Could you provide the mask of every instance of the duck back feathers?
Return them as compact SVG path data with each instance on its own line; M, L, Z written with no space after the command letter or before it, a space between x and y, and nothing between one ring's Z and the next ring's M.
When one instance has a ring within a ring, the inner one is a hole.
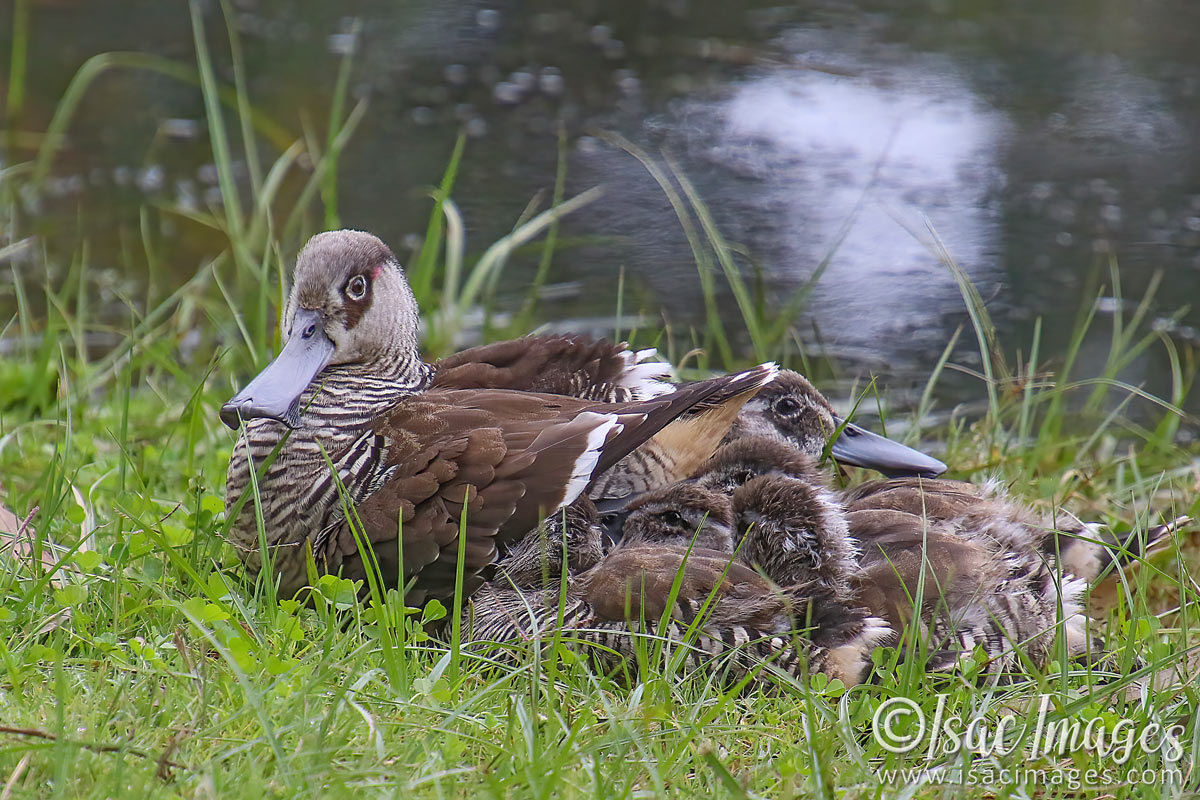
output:
M531 336L477 346L446 357L435 364L433 386L440 388L503 389L560 395L605 402L626 402L653 398L672 391L676 388L668 381L672 372L669 364L653 360L657 354L653 349L631 351L624 345L573 334Z

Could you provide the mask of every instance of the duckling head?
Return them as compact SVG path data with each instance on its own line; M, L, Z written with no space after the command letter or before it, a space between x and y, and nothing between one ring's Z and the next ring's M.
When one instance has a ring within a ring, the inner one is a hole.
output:
M784 370L744 406L728 437L729 440L749 436L760 436L788 442L815 459L823 457L827 448L838 462L877 470L891 477L910 475L934 477L948 469L944 463L921 452L878 435L845 420L835 413L827 399L803 376L791 370Z
M732 506L740 535L745 538L739 554L742 559L759 567L769 577L781 586L819 586L833 591L839 597L849 597L851 576L857 571L858 548L850 534L843 509L827 489L780 475L764 475L751 480L733 492Z
M298 255L291 292L281 317L283 347L277 358L221 409L221 420L236 429L239 419L268 418L299 426L299 397L324 370L336 368L376 378L403 382L408 372L421 376L418 348L419 309L403 271L390 249L379 238L364 232L343 230L321 233L311 238Z
M604 532L594 505L585 495L546 518L540 526L529 533L508 551L497 565L497 583L514 585L517 589L530 589L556 585L561 578L564 550L566 555L568 576L578 575L596 565L602 559Z
M781 475L820 485L824 483L824 477L819 471L816 459L797 448L793 442L777 437L752 435L738 438L723 444L717 451L695 474L691 479L703 488L729 494L754 478L764 475Z
M725 496L692 483L680 482L659 491L643 495L630 504L628 516L624 520L621 546L656 544L702 548L728 553L733 549L733 518L730 500Z

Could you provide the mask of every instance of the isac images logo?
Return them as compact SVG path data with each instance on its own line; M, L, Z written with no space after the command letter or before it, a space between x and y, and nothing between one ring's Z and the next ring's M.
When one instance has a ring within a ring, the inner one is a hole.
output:
M890 753L915 755L925 764L901 770L886 780L910 782L919 777L940 782L982 786L1018 783L1035 783L1077 789L1090 786L1181 783L1183 771L1173 766L1143 770L1127 766L1135 753L1157 754L1156 763L1177 765L1184 754L1183 744L1184 726L1099 717L1086 720L1078 717L1054 718L1051 695L1041 695L1035 716L1013 712L993 717L978 716L966 720L947 711L947 695L939 693L932 721L917 702L903 696L882 701L872 717L872 733L876 742ZM992 758L1013 755L1019 748L1030 762L1041 757L1057 758L1083 753L1091 754L1100 767L1081 769L1069 766L1014 768L1000 768ZM933 765L966 752L982 758L966 769L954 768L932 769Z

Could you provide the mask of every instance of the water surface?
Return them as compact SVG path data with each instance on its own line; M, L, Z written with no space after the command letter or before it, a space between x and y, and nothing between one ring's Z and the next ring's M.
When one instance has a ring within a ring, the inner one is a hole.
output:
M1044 318L1043 358L1060 356L1093 276L1118 263L1125 296L1138 298L1161 271L1153 315L1183 349L1199 343L1200 308L1167 320L1198 298L1200 276L1200 6L1188 0L909 4L823 0L792 6L676 0L653 2L264 2L235 2L254 101L293 135L323 130L341 53L355 48L352 96L369 99L369 110L340 165L340 212L344 225L376 231L409 259L429 216L426 187L438 181L459 129L470 137L455 196L467 222L469 251L477 253L512 227L532 197L553 187L560 124L567 135L569 193L605 183L606 198L566 222L550 280L575 287L542 308L546 320L607 320L615 313L619 272L627 274L626 304L683 334L704 320L692 253L662 190L635 159L597 138L595 130L616 131L655 154L674 157L711 207L724 234L747 249L767 297L782 299L831 259L797 331L807 348L832 355L842 376L878 373L899 393L919 385L966 316L957 285L929 247L933 230L980 288L1008 353L1028 352L1035 317ZM218 240L171 211L219 205L198 91L169 79L127 71L104 76L84 101L45 193L27 200L26 222L64 266L81 234L89 238L102 308L119 309L121 296L143 297L148 279L162 295L220 247ZM74 70L90 55L137 49L188 62L195 58L186 8L152 0L115 0L102 4L60 0L33 4L29 89L21 129L42 130ZM130 254L140 248L139 208L150 205L171 272L147 277ZM537 260L533 253L510 263L497 297L500 305L517 306ZM1156 347L1122 377L1166 393L1167 362ZM1096 374L1104 364L1111 320L1102 314L1083 350L1079 373ZM210 3L204 17L223 77L231 78L219 4ZM983 396L977 382L960 374L945 382L942 405ZM953 360L977 367L975 344L967 330ZM723 296L728 326L738 327L735 303ZM1119 302L1104 304L1110 314L1129 313Z

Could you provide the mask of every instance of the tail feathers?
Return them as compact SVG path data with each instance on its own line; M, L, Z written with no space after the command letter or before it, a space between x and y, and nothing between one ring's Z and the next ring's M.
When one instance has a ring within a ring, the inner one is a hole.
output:
M1120 534L1114 534L1099 523L1081 523L1081 529L1073 532L1059 532L1046 540L1045 546L1048 556L1056 556L1063 570L1094 584L1115 569L1119 569L1144 557L1157 547L1166 543L1177 532L1192 522L1188 516L1179 516L1170 522L1142 530L1135 530Z
M732 426L742 408L761 388L774 379L778 372L777 366L768 363L718 381L705 397L656 433L654 439L657 447L668 453L672 468L671 481L680 480L689 476L711 457Z
M1182 514L1168 523L1151 528L1147 533L1145 551L1149 552L1157 545L1165 544L1168 538L1173 536L1177 532L1187 527L1193 522L1192 518Z
M691 384L687 388L712 386L711 390L705 392L703 399L696 403L689 409L688 414L700 414L724 407L731 402L737 403L738 409L762 388L773 381L779 375L779 366L772 362L767 362L741 372L730 375L720 376Z
M768 363L740 373L714 378L677 388L669 394L651 400L619 405L620 413L646 413L646 424L627 428L627 443L622 449L610 448L601 457L597 475L609 469L635 448L650 439L655 439L659 446L672 451L681 471L678 476L669 476L668 483L685 477L713 453L735 418L742 405L778 374L778 366Z

